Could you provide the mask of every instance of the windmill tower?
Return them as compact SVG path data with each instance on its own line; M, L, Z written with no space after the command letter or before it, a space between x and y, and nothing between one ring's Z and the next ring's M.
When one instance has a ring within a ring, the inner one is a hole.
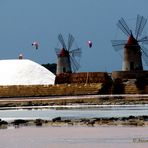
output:
M81 50L80 48L72 49L73 44L74 42L74 38L70 33L68 37L68 43L66 47L66 44L61 33L60 35L59 33L58 37L59 41L61 44L62 48L55 48L55 49L57 56L57 67L56 74L58 75L64 73L69 73L76 72L80 67L79 63L78 62L78 58L82 57L81 56Z
M143 71L143 69L142 58L143 58L147 66L148 64L148 50L142 45L144 44L148 44L148 36L141 37L142 33L147 21L143 16L137 15L136 25L135 32L135 33L130 29L123 18L122 18L118 21L117 25L121 30L128 38L127 40L111 40L113 48L114 46L115 51L117 51L121 49L124 49L123 61L122 70L125 71Z

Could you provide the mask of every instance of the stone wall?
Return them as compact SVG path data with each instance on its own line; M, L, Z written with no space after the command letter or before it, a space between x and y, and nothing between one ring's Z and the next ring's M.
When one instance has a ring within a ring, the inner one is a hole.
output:
M125 85L124 86L124 90L125 94L139 94L140 93L138 88L137 88L135 84L127 84Z
M64 95L62 96L71 95L83 95L92 94L90 95L97 94L148 94L148 86L147 84L142 87L140 85L140 87L135 83L124 83L126 82L117 83L113 82L111 86L109 86L110 88L110 93L106 88L105 83L91 83L87 84L83 83L77 84L65 84L47 85L22 85L4 86L0 86L0 98L9 97L30 97L49 96L59 96Z
M102 83L93 83L91 84L69 84L51 85L23 85L5 86L0 86L0 97L28 97L43 96L66 95L72 95L93 94L97 94L102 87Z
M113 71L111 75L113 79L117 79L118 78L123 80L124 79L136 79L140 77L147 78L148 76L148 71Z
M110 80L111 80L111 79L108 74L107 72L83 72L79 73L64 73L56 76L56 84L71 83L87 83L85 84L90 83L105 83Z

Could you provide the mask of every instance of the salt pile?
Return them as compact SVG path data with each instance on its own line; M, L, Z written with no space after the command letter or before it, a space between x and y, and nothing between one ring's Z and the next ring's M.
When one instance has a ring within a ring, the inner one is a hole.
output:
M53 85L55 82L55 75L51 72L39 64L27 59L12 59L10 60L0 60L0 85Z

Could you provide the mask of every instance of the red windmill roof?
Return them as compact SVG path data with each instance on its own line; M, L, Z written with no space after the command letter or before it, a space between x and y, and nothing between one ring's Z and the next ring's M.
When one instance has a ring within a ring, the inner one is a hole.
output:
M62 48L59 54L60 57L65 57L69 55L69 52L63 48Z
M134 38L132 34L129 36L129 37L127 42L125 46L138 45L138 43L136 39Z

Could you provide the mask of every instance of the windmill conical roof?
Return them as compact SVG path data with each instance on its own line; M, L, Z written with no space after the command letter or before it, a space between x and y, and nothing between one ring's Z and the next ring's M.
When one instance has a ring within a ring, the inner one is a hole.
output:
M134 45L138 45L137 41L133 36L132 34L131 34L128 39L126 46Z
M67 57L69 54L68 50L67 50L63 48L62 48L59 55L61 57Z
M0 60L0 85L53 85L55 82L55 75L51 72L39 64L30 60L26 59L13 59L9 60Z

